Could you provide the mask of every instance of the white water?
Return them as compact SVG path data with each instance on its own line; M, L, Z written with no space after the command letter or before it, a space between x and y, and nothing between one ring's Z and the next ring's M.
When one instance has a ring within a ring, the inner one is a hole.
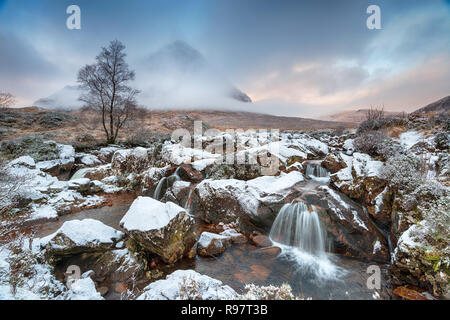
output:
M78 178L83 178L87 172L91 171L93 169L91 168L83 168L81 169L80 169L74 173L72 177L69 179L71 180L80 179Z
M305 203L299 202L294 204L287 204L282 207L273 224L270 234L271 239L279 243L297 248L304 252L318 256L323 255L325 251L326 233L322 229L319 217L316 211L312 210L310 211Z
M191 188L188 195L185 203L184 208L188 213L190 213L192 206L193 198L193 194L194 188Z
M157 200L159 200L162 196L161 192L164 185L165 184L166 184L166 188L169 187L169 181L171 186L173 183L173 182L181 180L181 179L178 173L181 167L178 167L172 175L167 178L168 177L164 177L159 181L154 193L153 198Z
M159 200L161 197L161 192L162 188L166 182L167 185L167 178L165 177L163 177L159 182L155 190L153 197L154 199Z
M312 178L313 177L324 178L329 177L329 172L319 164L307 164L306 170L306 174L307 176Z
M299 202L294 204L285 204L280 211L273 224L270 233L270 237L273 242L282 249L282 256L286 259L295 262L298 267L296 271L303 274L307 274L317 280L330 279L337 279L346 272L338 267L330 261L326 249L327 240L326 233L322 226L318 213L314 210L309 210L305 203Z

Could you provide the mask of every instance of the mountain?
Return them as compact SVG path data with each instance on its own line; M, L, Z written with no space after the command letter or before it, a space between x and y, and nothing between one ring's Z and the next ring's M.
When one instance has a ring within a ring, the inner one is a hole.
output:
M369 110L370 109L357 109L359 110L354 110L344 111L320 117L321 120L329 121L348 122L355 123L359 123L364 121ZM402 113L403 112L398 112L384 111L385 115L385 116L389 117L390 116L394 116Z
M201 53L183 41L176 41L145 57L140 65L136 69L136 80L134 84L141 92L138 96L139 103L154 108L204 108L213 107L217 108L233 106L238 102L252 102L249 96L237 88L210 64ZM66 86L57 92L47 97L38 100L32 105L53 109L73 110L82 107L82 102L78 101L81 91L78 86Z
M447 116L450 112L450 95L439 100L429 104L413 112L412 115L417 115L430 113L437 114L447 114Z
M78 100L79 96L81 95L82 91L79 86L72 86L68 85L63 88L55 93L45 98L41 98L33 103L33 106L55 110L73 110L81 108L83 104L82 102Z
M227 99L243 102L251 102L250 97L230 83L215 67L211 65L201 53L188 44L182 41L176 41L165 46L148 56L144 61L143 67L139 71L137 77L137 83L140 83L142 87L141 99L149 105L173 106L187 108L185 107L211 106L226 103Z

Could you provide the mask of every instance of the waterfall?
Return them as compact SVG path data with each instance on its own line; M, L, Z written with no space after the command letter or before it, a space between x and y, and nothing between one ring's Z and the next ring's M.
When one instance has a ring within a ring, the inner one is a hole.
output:
M325 178L329 176L329 172L319 164L310 164L308 162L305 173L308 177L313 178L311 177Z
M270 234L270 238L275 242L297 248L302 251L317 256L321 256L325 254L326 233L322 228L318 213L314 210L309 210L306 204L301 202L293 204L285 204L280 211L273 224Z
M92 170L92 168L83 168L78 170L77 170L70 179L71 180L80 179L78 178L83 178L87 172L88 172Z
M159 200L162 196L163 186L166 189L170 186L176 181L182 180L178 173L181 167L178 167L174 172L173 174L168 177L163 177L159 182L155 190L153 197L154 199Z
M188 213L190 213L192 205L193 199L193 194L194 188L191 188L188 195L185 203L184 208Z
M163 177L159 182L155 190L153 198L157 200L159 200L161 197L161 192L163 187L165 186L167 189L167 178L165 177Z

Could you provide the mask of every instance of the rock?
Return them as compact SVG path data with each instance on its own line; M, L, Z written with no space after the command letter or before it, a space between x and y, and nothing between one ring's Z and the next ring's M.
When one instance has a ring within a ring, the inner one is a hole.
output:
M130 207L128 211L122 219L120 224L127 234L138 243L146 250L159 256L167 263L172 264L187 255L196 241L194 231L194 219L182 208L171 202L163 203L148 197L138 197Z
M271 259L277 257L281 252L281 248L274 246L271 247L261 248L250 252L251 255L257 256L263 259Z
M120 149L119 147L111 146L107 147L105 147L100 149L96 154L98 159L104 163L110 163L115 152Z
M132 149L119 150L115 152L112 158L111 167L112 170L115 175L118 176L131 173L141 173L145 170L151 167L151 163L150 158L148 154L148 149L141 147L136 148Z
M82 220L73 220L65 222L56 232L37 241L41 249L45 249L45 254L50 263L54 263L64 256L70 256L81 253L94 252L101 252L113 249L118 241L122 240L123 233L110 227L105 225L98 220L88 219Z
M347 163L345 161L340 155L340 153L329 153L325 158L322 163L322 166L332 173L335 173L347 167Z
M327 231L328 237L333 243L333 252L344 254L354 257L383 262L389 261L389 253L387 241L370 220L368 211L363 208L352 201L345 195L324 185L318 187L314 193L307 194L302 197L304 201L314 206L319 215L320 220Z
M103 297L107 295L109 291L109 288L107 286L104 286L97 288L97 290Z
M234 229L227 229L220 233L220 235L230 238L233 244L243 244L247 243L247 237L241 233L238 232Z
M96 180L100 181L107 177L111 176L113 175L110 163L106 165L104 165L93 168L87 169L84 175L85 178L88 178L92 180Z
M197 251L199 255L204 256L212 256L220 254L226 250L227 248L231 246L231 238L226 236L212 233L208 232L203 232L200 237L197 244Z
M115 286L114 290L116 293L121 294L127 291L127 285L124 283L119 283Z
M393 255L393 262L391 268L394 283L399 284L407 283L424 289L430 292L437 297L442 297L448 294L450 289L448 269L439 262L448 259L448 244L441 250L429 243L430 228L426 222L422 220L421 225L414 224L407 230L400 237Z
M194 182L199 182L204 179L203 178L203 174L199 171L195 169L192 165L184 164L183 164L179 167L178 174L182 180Z
M222 222L226 224L239 221L238 229L249 235L253 230L269 231L276 214L285 202L289 202L297 196L300 190L299 185L304 179L303 175L299 172L291 172L287 174L283 173L279 176L265 176L246 181L232 179L220 180L204 180L195 187L195 211L197 216L208 223L218 224Z
M214 279L205 275L201 275L193 270L177 270L171 274L164 280L159 280L150 284L145 288L143 293L136 300L228 300L237 298L238 294L230 287L224 284L219 280Z
M395 294L407 300L429 300L426 296L415 290L411 289L406 286L400 286L396 288L395 288L393 292Z
M387 226L390 224L390 203L391 196L387 189L387 181L381 177L381 170L383 166L383 162L373 160L369 155L355 152L352 157L340 153L338 157L346 163L345 167L331 175L330 178L334 186L352 199L363 205L367 206L369 211L380 224ZM380 196L384 192L386 193Z
M251 237L250 238L251 240L253 244L254 244L258 247L268 247L272 246L272 242L269 237L264 235L259 234Z

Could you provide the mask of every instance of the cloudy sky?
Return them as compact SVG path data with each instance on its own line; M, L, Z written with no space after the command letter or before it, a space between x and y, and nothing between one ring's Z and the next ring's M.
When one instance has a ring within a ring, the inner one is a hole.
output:
M313 116L375 105L384 105L387 110L409 111L450 94L450 0L429 0L425 1L405 0L335 0L331 1L267 0L126 0L121 1L105 0L0 0L0 91L9 91L18 97L18 106L29 105L37 99L48 96L66 85L76 84L76 72L85 63L92 63L100 48L113 39L119 39L126 45L130 64L137 67L145 56L174 40L183 40L198 50L237 87L244 91L256 102L252 105L244 104L237 106L248 111L267 112L280 115ZM67 30L66 25L66 7L75 3L81 7L82 30ZM366 28L367 8L371 3L381 7L381 30L370 30Z

